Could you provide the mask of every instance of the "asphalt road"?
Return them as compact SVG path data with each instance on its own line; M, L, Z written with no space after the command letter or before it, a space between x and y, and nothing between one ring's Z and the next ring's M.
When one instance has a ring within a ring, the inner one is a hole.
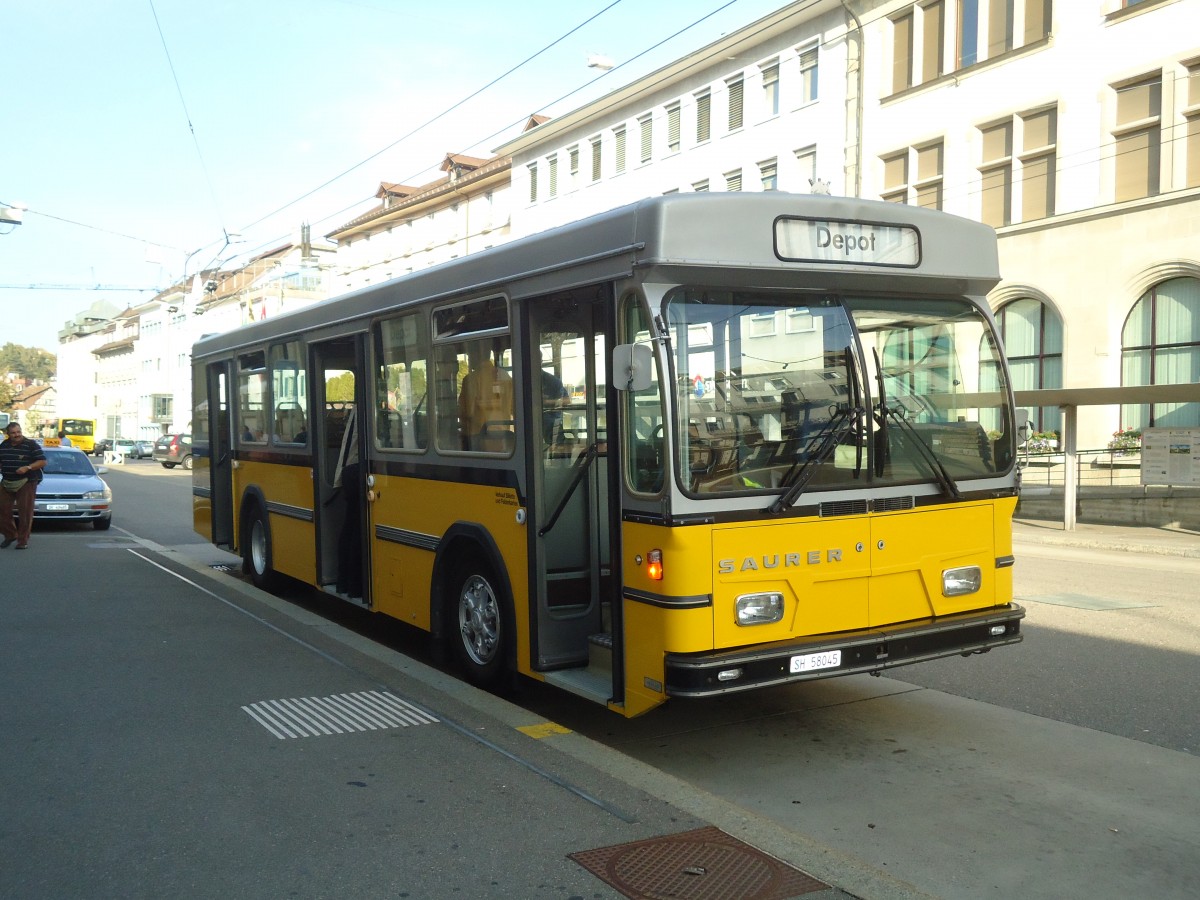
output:
M676 783L711 799L731 815L804 844L836 871L884 872L890 879L853 892L861 896L891 896L890 889L947 898L1190 897L1200 895L1200 738L1200 693L1194 686L1200 631L1194 586L1200 578L1200 561L1026 544L1017 546L1016 593L1029 609L1023 644L968 659L951 659L893 671L887 678L850 677L692 703L678 702L631 722L539 684L526 683L514 700L530 714L561 724L623 755L617 767L649 792L671 793ZM189 474L128 470L112 476L121 500L115 523L200 557L212 550L187 528ZM420 636L334 613L334 618L418 659L429 661ZM300 591L291 602L310 604Z

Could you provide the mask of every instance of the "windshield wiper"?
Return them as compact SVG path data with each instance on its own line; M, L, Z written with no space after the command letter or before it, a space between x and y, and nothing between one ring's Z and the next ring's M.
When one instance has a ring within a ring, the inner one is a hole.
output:
M769 513L779 513L795 503L816 471L814 463L822 462L833 454L841 441L865 412L858 391L858 382L851 348L847 346L844 351L848 382L852 386L854 405L839 409L816 435L807 442L808 449L802 462L798 457L781 480L780 486L787 489L768 509ZM857 458L856 475L861 466L862 448L859 444L856 448Z
M791 485L768 509L773 513L778 513L794 504L816 471L815 463L828 458L864 411L860 405L839 410L809 443L810 448L817 441L816 449L807 452L803 461L797 459L781 481L782 486Z
M942 490L954 500L962 500L962 494L953 478L946 469L936 454L925 440L900 410L884 406L884 413L885 420L889 418L895 422L906 435L912 438L914 444Z

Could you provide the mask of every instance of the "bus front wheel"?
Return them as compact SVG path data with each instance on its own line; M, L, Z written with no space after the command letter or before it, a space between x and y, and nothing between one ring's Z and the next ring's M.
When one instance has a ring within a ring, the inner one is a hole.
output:
M505 670L507 644L509 640L509 619L506 615L494 575L482 563L463 566L463 574L455 580L455 588L451 595L454 605L452 619L455 653L470 682L481 687L489 688L497 686Z
M249 514L243 534L243 571L249 575L254 585L263 590L269 590L273 587L276 577L272 565L272 545L269 524L265 513L258 506Z

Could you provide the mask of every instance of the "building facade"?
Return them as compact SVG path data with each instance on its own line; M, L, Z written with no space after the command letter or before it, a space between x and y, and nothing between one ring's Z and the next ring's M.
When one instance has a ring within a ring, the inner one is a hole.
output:
M513 158L513 234L528 234L655 193L709 190L825 191L933 207L993 225L999 233L1002 282L990 297L1003 333L1018 389L1200 382L1200 29L1200 0L892 0L794 3L626 87L531 130L497 149ZM1079 448L1103 448L1118 429L1200 425L1200 403L1083 408L1077 438ZM1035 410L1035 429L1053 431L1062 426L1058 408Z
M335 295L404 275L507 241L510 229L509 214L510 160L499 156L488 160L449 153L439 167L446 175L419 187L382 183L376 195L380 204L326 236L337 245L332 286Z
M376 207L326 236L337 246L319 261L306 240L258 258L238 272L207 274L166 292L139 319L137 429L181 429L190 394L188 352L195 337L283 311L290 305L360 288L652 195L680 191L813 191L929 206L995 226L999 236L1002 283L990 294L1018 389L1127 386L1200 382L1200 33L1200 0L801 0L596 100L552 119L538 116L487 160L448 153L441 164L445 176L419 187L382 183ZM1084 408L1079 413L1077 447L1101 448L1121 429L1200 426L1200 403ZM60 391L86 389L98 408L121 368L116 336L105 351L105 382L76 343L95 350L102 343L85 327L60 338ZM1060 410L1034 410L1037 431L1061 429Z

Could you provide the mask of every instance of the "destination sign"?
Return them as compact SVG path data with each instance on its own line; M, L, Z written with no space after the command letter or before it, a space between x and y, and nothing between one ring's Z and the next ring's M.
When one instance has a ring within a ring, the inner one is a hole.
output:
M810 219L797 217L782 217L776 221L775 233L776 251L780 258L790 261L902 267L919 266L921 253L919 232L914 227L870 222Z

